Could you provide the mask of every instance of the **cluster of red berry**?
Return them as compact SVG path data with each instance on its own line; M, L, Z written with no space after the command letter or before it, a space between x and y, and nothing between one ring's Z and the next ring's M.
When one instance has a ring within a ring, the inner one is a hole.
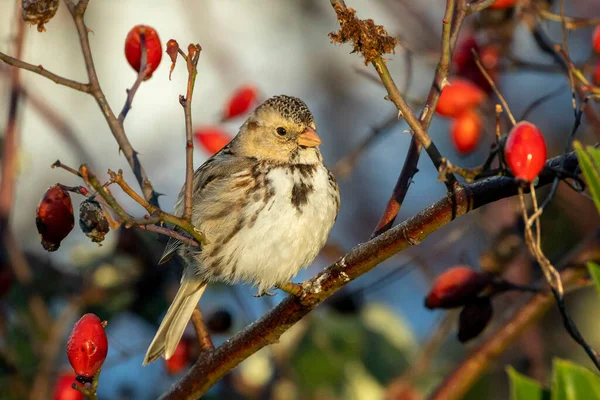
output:
M482 65L493 79L497 76L497 67L499 63L500 49L493 44L480 45L473 36L469 36L458 45L454 55L453 64L456 74L448 80L449 84L443 88L435 111L442 116L452 118L451 133L452 141L457 151L462 154L468 154L475 150L481 139L482 119L477 109L486 99L491 90L491 86L476 64L472 52L478 53ZM504 143L504 159L514 176L523 181L532 182L543 169L546 159L546 144L543 136L538 128L530 122L522 121L514 126ZM514 6L514 0L508 1L500 0L493 4L494 9ZM600 30L597 36L598 47L600 48Z

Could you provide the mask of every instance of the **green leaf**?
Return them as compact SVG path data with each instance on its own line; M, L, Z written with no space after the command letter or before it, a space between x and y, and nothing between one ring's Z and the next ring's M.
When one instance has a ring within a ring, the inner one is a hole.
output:
M600 399L600 377L591 371L581 366L567 360L555 359L553 366L552 400L569 400L592 399Z
M597 149L591 146L588 146L584 149L580 142L574 141L573 145L575 149L580 166L583 172L585 181L592 196L595 204L600 213L600 149Z
M595 282L596 290L599 296L600 296L600 266L597 264L592 262L588 262L587 265L590 275L594 281Z
M509 376L511 392L511 400L550 400L550 393L545 389L536 381L519 373L513 368L509 366L507 372Z

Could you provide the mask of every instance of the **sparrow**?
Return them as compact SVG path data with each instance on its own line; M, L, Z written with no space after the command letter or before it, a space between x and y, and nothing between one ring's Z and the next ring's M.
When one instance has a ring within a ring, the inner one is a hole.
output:
M207 243L200 248L185 244L171 237L159 263L164 263L176 253L183 259L185 265L179 289L145 355L144 366L162 356L168 360L173 354L188 322L208 283L219 282L230 284L245 282L255 285L261 295L271 288L288 282L302 269L310 264L324 245L339 212L340 198L338 186L333 175L324 164L318 147L321 143L312 114L302 100L291 96L280 95L268 99L251 113L231 142L210 158L195 171L193 179L192 213L191 222L207 237ZM174 215L182 216L184 209L184 189L182 188L174 208Z

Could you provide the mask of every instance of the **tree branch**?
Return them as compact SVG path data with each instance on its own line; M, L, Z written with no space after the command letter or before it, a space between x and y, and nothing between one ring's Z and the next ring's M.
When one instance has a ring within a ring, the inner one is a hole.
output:
M416 215L377 237L354 248L348 253L316 276L303 284L303 293L301 297L288 296L277 306L257 321L205 356L200 358L181 380L172 387L161 399L197 398L208 391L216 382L245 359L267 345L277 342L281 335L318 305L348 283L371 270L377 265L397 253L419 243L430 234L451 222L458 217L484 205L517 194L518 184L511 178L498 176L479 181L475 183L457 186L455 190ZM574 172L578 165L576 155L571 153L549 160L544 171L539 175L539 187L553 182L554 174L549 167L557 167L565 156L565 169Z
M154 190L145 171L138 158L138 154L133 148L121 124L108 103L100 85L95 68L89 41L89 32L84 20L85 11L89 0L81 0L75 5L69 1L65 0L74 21L77 30L89 80L90 92L98 104L108 124L111 131L124 155L133 171L136 178L142 189L145 199L152 204L158 206L158 195Z
M419 119L424 130L428 130L442 90L450 70L452 56L456 43L458 35L452 35L453 31L459 32L466 15L461 6L454 17L456 0L448 0L444 17L441 42L442 50L439 62L437 66L432 84L424 107ZM414 175L418 172L417 167L423 143L413 134L404 164L391 196L381 217L371 237L375 237L391 228L400 210ZM450 175L450 184L454 178Z
M91 93L91 85L68 79L53 73L43 68L41 65L37 66L24 62L17 58L14 58L4 53L0 52L0 60L13 67L30 71L47 78L56 83L76 90L85 93Z

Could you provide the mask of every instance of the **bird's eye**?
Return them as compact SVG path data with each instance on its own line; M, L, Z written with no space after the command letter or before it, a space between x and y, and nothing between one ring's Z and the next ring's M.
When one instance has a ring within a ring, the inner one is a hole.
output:
M276 130L278 135L283 136L285 136L287 133L286 129L282 127L278 127Z

